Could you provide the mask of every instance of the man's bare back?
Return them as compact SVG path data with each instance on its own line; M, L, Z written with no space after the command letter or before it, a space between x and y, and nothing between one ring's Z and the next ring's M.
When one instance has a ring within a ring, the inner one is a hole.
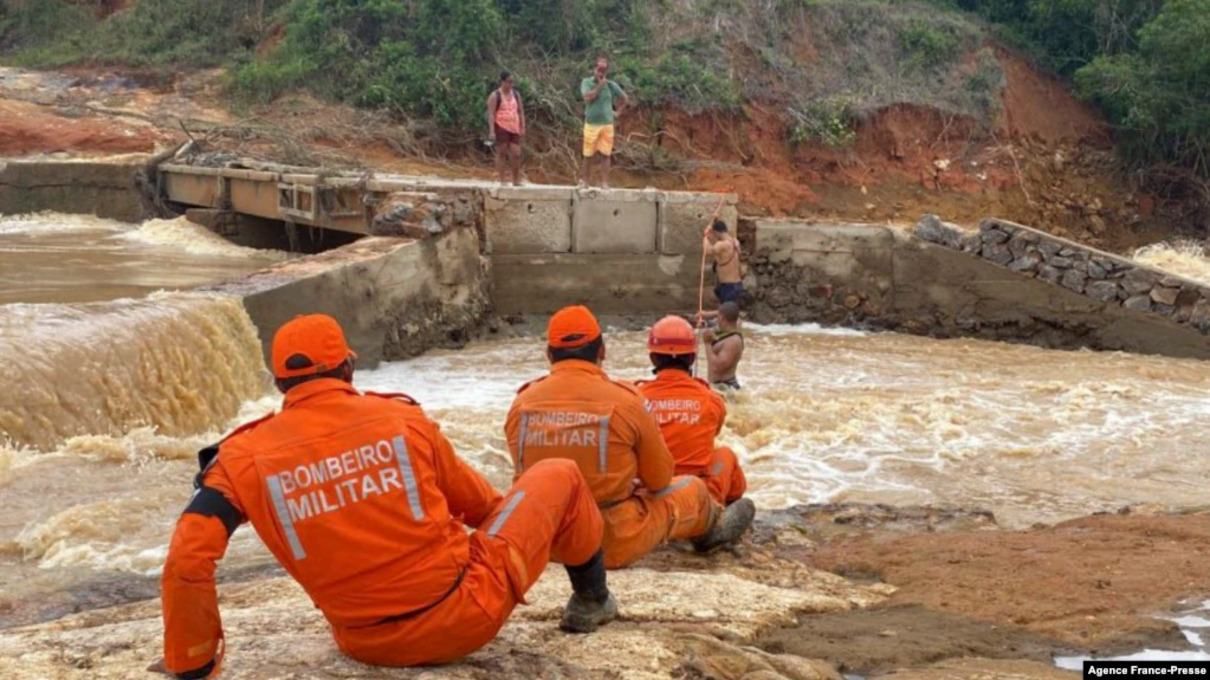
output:
M712 254L718 283L741 283L742 277L740 262L740 248L738 243L733 237L725 236L712 245Z

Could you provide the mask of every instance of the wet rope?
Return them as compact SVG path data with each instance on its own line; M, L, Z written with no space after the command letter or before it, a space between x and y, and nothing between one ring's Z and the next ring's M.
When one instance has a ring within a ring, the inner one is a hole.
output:
M699 276L699 296L696 323L697 336L700 343L701 337L700 331L705 327L703 316L704 308L704 293L707 250L703 244ZM718 216L726 200L725 193L719 200L706 225L703 235L704 240ZM698 361L693 363L693 376L697 376Z

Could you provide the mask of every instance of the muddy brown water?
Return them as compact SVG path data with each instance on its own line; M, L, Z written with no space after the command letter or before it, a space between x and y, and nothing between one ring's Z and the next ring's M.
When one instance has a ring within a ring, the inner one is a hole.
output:
M1030 347L819 328L769 326L749 329L748 353L740 375L746 389L732 399L723 441L740 452L758 506L767 509L826 500L985 507L1009 528L1056 521L1137 502L1179 508L1205 504L1203 481L1210 469L1210 459L1194 455L1203 440L1198 427L1210 413L1210 365L1192 361L1111 353L1049 351ZM196 451L238 423L270 411L280 401L268 388L254 328L237 303L180 292L157 293L134 300L112 300L129 292L97 294L104 302L83 303L104 281L109 254L96 254L98 267L80 266L41 286L54 303L0 305L0 357L14 366L0 398L0 464L0 627L55 617L67 612L153 596L173 522L190 495ZM426 406L464 457L500 488L512 476L501 425L515 389L546 368L540 340L519 338L477 343L358 373L360 388L411 393ZM251 530L238 530L219 575L228 579L254 578L272 569L271 560ZM636 379L648 374L643 333L609 332L607 368L617 377ZM0 295L21 296L25 279L4 265ZM225 277L204 253L194 253L206 280ZM165 261L166 271L176 277L183 268ZM264 265L245 261L234 269ZM57 342L55 353L38 353Z
M0 216L0 303L78 303L142 296L158 290L178 290L240 276L287 257L285 253L238 247L183 219L150 221L139 226L94 217L45 213L20 216Z

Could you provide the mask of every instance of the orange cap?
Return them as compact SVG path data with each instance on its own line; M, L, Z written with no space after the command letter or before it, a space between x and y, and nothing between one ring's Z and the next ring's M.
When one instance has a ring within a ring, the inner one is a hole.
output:
M547 342L550 347L562 349L570 349L580 347L593 341L601 336L601 329L597 320L587 307L580 305L565 307L556 312L549 320L547 332Z
M336 320L325 314L299 315L280 327L274 337L272 348L272 365L274 376L279 379L298 377L325 372L336 368L350 358L356 358L356 354L348 346L342 328Z
M697 349L697 339L693 328L688 321L678 316L666 316L654 324L649 332L648 347L650 353L664 355L680 355L695 354Z

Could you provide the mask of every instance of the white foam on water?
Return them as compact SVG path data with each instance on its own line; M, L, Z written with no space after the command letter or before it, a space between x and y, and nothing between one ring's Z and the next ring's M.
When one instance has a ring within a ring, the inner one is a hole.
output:
M1203 651L1177 651L1146 649L1139 652L1122 656L1107 657L1094 659L1102 661L1210 661L1210 653ZM1055 666L1062 669L1078 671L1082 671L1084 661L1095 660L1091 657L1083 656L1058 656L1053 659Z
M283 260L289 258L290 254L284 251L252 248L234 244L203 226L190 222L184 216L169 220L159 219L150 220L123 234L122 238L129 241L157 247L169 247L175 251L201 256L239 258L254 258L265 262Z
M1009 527L1061 519L1140 500L1178 505L1202 498L1195 482L1206 469L1186 456L1210 410L1210 371L1200 363L1130 355L1062 352L971 341L950 341L819 328L748 327L750 342L740 377L746 389L729 397L728 421L720 442L734 447L743 462L753 498L763 510L814 501L850 500L871 502L952 504L991 509ZM83 470L99 470L118 503L149 502L130 514L140 521L118 533L98 533L89 517L111 513L106 507L90 507L91 496L54 500L46 511L28 509L30 524L19 540L21 553L46 568L77 566L147 573L188 495L196 451L238 425L276 410L282 399L264 382L198 427L172 431L139 423L108 434L77 435L32 457L55 457ZM512 467L503 432L504 418L519 386L549 372L540 337L474 343L459 351L438 351L356 372L356 386L365 390L408 393L420 401L468 462L500 489L511 484ZM613 378L634 380L651 376L643 332L610 333L606 368ZM24 452L7 457L12 489L66 488L65 483L27 481ZM58 343L90 323L67 316L74 323L48 329L48 338ZM259 344L251 337L239 354L260 367ZM145 300L156 307L174 305L179 294L157 294ZM31 468L30 475L47 473L54 466ZM188 372L217 365L213 357ZM7 466L0 454L0 479Z
M815 323L793 324L765 324L745 323L743 327L744 331L752 331L760 335L765 335L773 337L779 337L799 335L810 335L844 337L863 337L869 335L869 332L846 327L832 326L825 326Z
M1196 615L1186 615L1171 619L1179 626L1183 628L1210 628L1210 620L1205 617Z
M1199 363L1107 353L1063 352L974 341L946 341L818 327L748 326L750 344L739 376L746 389L729 396L729 415L720 443L734 447L746 469L753 498L762 508L779 508L797 503L838 500L962 504L990 508L1010 527L1061 519L1134 502L1160 502L1188 484L1188 471L1178 456L1183 432L1193 433L1210 413L1210 373ZM356 379L362 389L411 394L439 421L459 449L497 466L509 467L502 427L517 387L548 372L540 338L475 343L459 351L441 351L359 372ZM605 368L614 379L650 378L642 331L610 333Z
M1178 241L1174 242L1162 242L1146 246L1135 251L1131 258L1139 263L1210 285L1210 261L1202 244L1194 241Z
M1210 619L1200 614L1210 615L1210 600L1206 600L1201 603L1199 608L1191 612L1173 616L1158 617L1176 623L1187 641L1194 649L1180 651L1147 649L1127 655L1110 657L1099 657L1095 660L1120 661L1210 661L1210 649L1207 649L1202 633L1203 629L1210 628ZM1084 661L1093 660L1093 656L1056 656L1053 661L1060 668L1074 670L1082 670Z
M27 234L31 235L70 232L109 232L118 233L132 230L132 225L118 221L87 215L66 214L50 212L41 212L21 215L0 215L0 235L19 234Z

